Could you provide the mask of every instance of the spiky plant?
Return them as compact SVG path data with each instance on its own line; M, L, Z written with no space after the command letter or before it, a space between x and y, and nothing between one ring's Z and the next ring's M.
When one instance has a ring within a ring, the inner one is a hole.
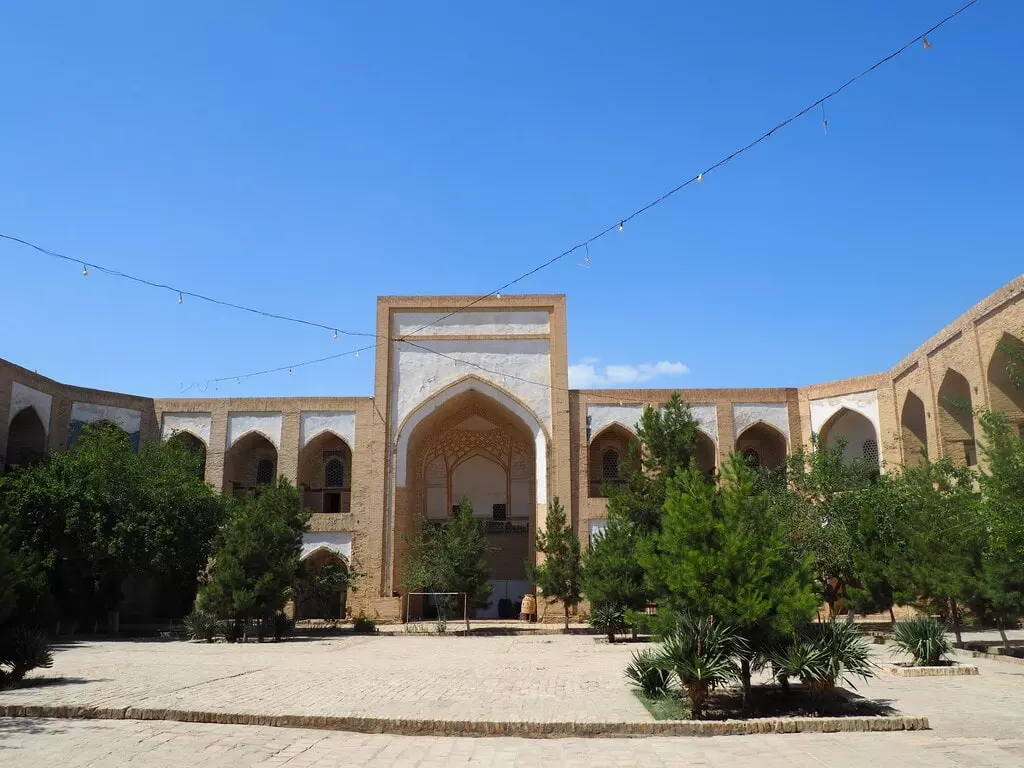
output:
M220 630L220 621L212 614L199 609L195 609L183 619L183 623L186 634L193 640L203 640L207 642L212 642Z
M735 658L746 649L746 642L731 626L716 622L712 617L701 617L681 616L674 630L665 636L657 653L657 663L674 674L690 701L693 717L699 720L703 713L704 706L712 691L738 678L739 668Z
M922 617L894 623L893 630L895 647L893 653L904 652L912 656L916 666L935 666L941 663L950 651L950 643L946 636L946 627L931 617Z
M0 687L15 685L21 681L27 672L37 668L50 668L53 662L49 639L45 633L28 627L17 627L0 639Z
M588 622L596 629L606 634L609 644L614 642L616 633L625 631L626 627L624 610L621 606L609 603L593 606Z
M645 649L645 650L633 653L632 660L625 670L625 675L632 685L648 698L655 699L662 697L669 693L672 687L672 672L662 667L653 649Z
M855 687L851 678L858 677L865 679L874 676L874 666L870 659L871 650L867 638L854 624L832 620L826 623L810 625L791 643L775 650L771 655L771 661L776 677L797 677L806 689L814 695L831 694L839 681Z

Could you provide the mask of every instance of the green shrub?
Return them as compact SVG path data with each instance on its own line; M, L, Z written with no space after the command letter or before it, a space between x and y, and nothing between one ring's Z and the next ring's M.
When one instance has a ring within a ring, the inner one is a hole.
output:
M18 684L29 671L38 668L48 668L52 666L53 660L49 640L46 634L40 631L26 627L17 627L6 634L0 641L0 689Z
M659 665L654 649L647 649L633 653L632 660L626 669L625 674L630 683L649 699L656 699L667 695L671 689L672 673Z
M353 621L353 632L357 634L372 634L377 632L376 621L365 616L364 614L360 613Z
M826 623L810 625L790 643L768 654L777 678L798 678L807 690L816 695L828 694L833 692L837 683L842 681L853 687L852 677L860 677L864 679L874 676L874 666L870 660L870 642L855 624L833 620Z
M614 643L616 634L625 631L626 625L623 607L613 604L605 604L593 607L589 620L592 627L606 634L609 643Z
M673 672L690 701L693 717L700 720L706 702L713 690L738 678L740 669L734 659L746 651L747 643L733 628L725 624L716 622L710 617L695 618L684 614L677 619L675 629L664 638L657 653L657 662L662 668Z
M931 617L923 617L904 621L896 622L893 626L894 641L895 645L894 652L904 652L912 656L916 666L934 666L940 664L950 651L950 644L946 636L946 627Z
M189 638L195 640L203 640L211 643L220 631L220 621L212 614L198 609L194 609L183 621L185 631Z
M273 631L275 641L280 641L283 636L287 634L291 634L294 630L295 626L294 620L288 617L283 613L276 613L273 618Z

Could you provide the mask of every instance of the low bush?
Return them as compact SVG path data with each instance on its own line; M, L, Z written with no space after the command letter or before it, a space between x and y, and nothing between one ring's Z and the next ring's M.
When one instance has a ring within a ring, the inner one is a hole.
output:
M48 668L52 666L53 660L48 636L41 631L25 627L18 627L7 632L0 640L0 689L17 685L29 671L38 668Z
M183 621L185 631L190 639L212 642L220 632L221 622L212 614L195 608Z
M923 617L897 622L893 626L893 631L895 647L894 652L904 652L912 656L916 666L935 666L940 664L948 654L951 647L946 635L946 627L931 617Z
M816 695L831 694L840 680L854 687L852 677L868 678L874 676L874 666L870 659L870 642L855 624L832 620L826 623L810 625L791 642L768 653L776 677L781 679L798 678L809 692Z
M362 613L353 619L353 632L357 634L374 634L377 630L376 621L367 617Z
M276 613L273 618L272 624L274 637L275 641L280 641L284 635L291 634L295 628L295 621L287 616L283 613Z
M668 670L659 665L655 652L651 648L634 653L632 659L625 672L627 678L633 686L649 699L657 699L666 695L672 690L672 673Z
M606 634L609 643L615 643L615 634L624 632L626 628L625 616L622 607L614 604L604 604L593 607L589 619L591 626L601 632Z
M665 636L656 655L657 663L664 669L673 672L690 701L692 714L695 719L700 719L706 702L712 691L739 678L739 667L735 660L746 651L747 643L732 627L715 621L710 617L695 617L684 615L677 618L675 629Z

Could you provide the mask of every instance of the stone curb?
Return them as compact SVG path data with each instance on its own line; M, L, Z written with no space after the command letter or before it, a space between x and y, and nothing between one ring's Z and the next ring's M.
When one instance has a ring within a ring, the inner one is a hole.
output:
M882 669L890 675L904 677L935 677L958 676L974 676L979 675L979 668L974 665L967 665L958 663L950 666L929 666L909 667L893 665L882 665Z
M419 736L496 736L530 738L680 736L716 736L776 733L805 733L872 732L929 730L927 717L902 716L866 717L776 718L716 721L661 721L641 723L562 722L503 722L423 720L346 716L267 715L138 708L114 708L47 705L0 705L0 716L26 718L164 720L195 723L247 725L346 731L362 733Z
M995 654L959 648L958 647L957 652L971 656L973 658L983 658L1001 662L1006 662L1020 665L1024 665L1024 658L1015 657L1003 654Z

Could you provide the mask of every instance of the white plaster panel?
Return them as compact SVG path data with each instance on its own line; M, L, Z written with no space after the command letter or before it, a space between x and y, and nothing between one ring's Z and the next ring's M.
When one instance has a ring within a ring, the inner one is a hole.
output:
M72 406L70 418L72 422L79 422L83 424L90 424L100 421L108 421L114 423L129 435L135 435L141 431L141 412L136 410L124 408L78 402L74 402Z
M587 409L588 426L590 438L596 437L604 429L612 424L617 424L636 435L636 425L643 412L643 405L635 405L588 404Z
M25 407L32 407L42 423L45 435L49 436L50 420L52 405L52 396L31 388L14 381L12 385L9 416L9 424Z
M166 413L162 414L162 423L161 436L163 440L167 440L175 434L181 432L188 432L202 440L205 445L209 447L212 417L211 413Z
M547 430L551 431L550 354L548 340L433 341L421 343L424 349L397 342L394 349L392 371L392 427L400 425L415 408L443 388L469 375L478 377L509 393L532 410ZM439 352L447 358L432 352Z
M719 441L718 432L717 407L713 404L699 404L695 405L690 405L691 412L698 423L701 430L717 445Z
M335 412L321 411L303 411L300 416L300 447L304 448L309 442L320 434L326 431L332 432L346 441L350 450L355 451L355 411L339 411Z
M228 449L239 439L248 433L253 431L258 432L268 439L276 449L280 450L282 423L282 414L269 412L235 412L228 415L227 442Z
M449 317L444 317L445 313L425 313L407 312L395 313L393 317L393 330L396 336L411 334L429 324L422 334L434 336L457 335L489 335L510 336L530 334L549 334L549 313L545 311L527 311L499 310L497 311L467 311L454 314Z
M810 416L812 433L819 433L831 417L843 408L859 413L868 419L874 427L876 436L881 436L877 394L876 390L841 395L829 398L824 398L810 401Z
M746 403L746 404L733 404L734 440L747 428L760 421L778 429L785 437L790 443L788 403Z
M508 481L505 469L498 463L482 455L475 455L462 462L452 471L451 478L453 505L460 503L463 495L468 496L472 505L474 517L491 518L494 504L507 504Z
M300 559L304 559L317 550L322 548L326 548L344 557L346 561L351 564L352 544L352 534L348 532L310 532L303 535L302 548Z

